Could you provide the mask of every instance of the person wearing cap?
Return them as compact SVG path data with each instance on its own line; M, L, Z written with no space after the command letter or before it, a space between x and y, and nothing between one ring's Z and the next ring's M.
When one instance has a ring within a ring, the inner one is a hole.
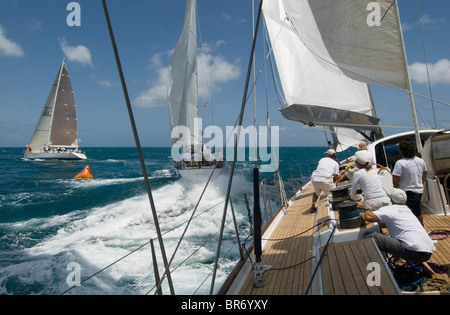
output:
M366 144L362 142L362 143L359 144L358 150L359 151L355 152L355 158L362 155L366 157L369 161L370 162L374 162L373 159L372 155L367 149Z
M318 166L311 176L311 181L314 188L314 192L312 200L312 204L309 210L311 213L317 210L315 205L321 193L324 192L326 196L329 194L331 189L335 187L333 183L333 177L336 181L339 175L339 163L335 160L336 156L336 151L330 148L325 154L326 156L319 161Z
M394 188L399 188L405 191L407 196L407 200L406 204L416 216L423 225L423 219L421 211L421 199L427 175L427 167L425 161L416 156L416 151L414 145L410 142L406 140L402 140L399 144L399 152L402 158L396 162L392 173L393 177L393 184Z
M368 159L364 155L360 155L356 158L355 163L359 170L353 175L351 189L350 194L353 199L356 199L357 190L360 188L363 192L364 196L363 202L364 206L372 206L375 211L380 208L391 204L390 199L387 194L384 190L379 176L376 169L372 168L372 166Z
M433 253L436 251L433 241L429 236L419 221L405 204L407 199L406 193L400 189L393 188L390 193L390 197L394 205L383 207L374 212L369 208L363 214L364 219L369 222L384 222L391 236L376 232L370 233L365 236L373 239L379 248L381 250L391 254L395 257L404 259L410 262L417 263L422 263L428 261Z

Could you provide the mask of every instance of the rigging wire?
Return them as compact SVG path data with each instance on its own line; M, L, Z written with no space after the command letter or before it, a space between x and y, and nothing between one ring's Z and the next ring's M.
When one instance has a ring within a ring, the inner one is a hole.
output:
M265 39L266 45L268 52L266 55L269 60L272 77L272 81L274 86L274 90L277 97L278 101L282 107L286 107L286 103L287 103L283 98L283 96L281 90L282 90L279 86L280 82L278 82L276 74L276 72L273 60L272 61L273 56L272 52L274 48L270 48L270 41L267 29L267 25L265 21L264 22L264 29ZM279 32L280 33L281 32L281 28ZM278 39L278 35L277 36Z
M234 157L227 188L227 192L224 207L220 233L219 238L219 243L217 249L212 278L210 292L211 296L214 291L214 285L218 264L218 258L220 253L221 243L222 242L224 226L226 217L226 212L228 205L234 171L236 163L237 154L237 150L241 128L243 119L247 96L252 64L253 56L253 52L255 49L256 42L256 38L258 33L260 17L261 16L263 0L261 0L257 19L257 25L255 31L255 36L253 40L250 57L250 61L248 67L247 75L241 108L239 118L237 139L235 142Z
M256 141L258 136L256 126L257 126L256 105L256 74L255 72L256 68L255 59L256 55L256 51L254 51L253 54L253 81L254 89L252 90L254 107L254 129L255 133L254 154L254 167L257 168L258 164L258 157ZM255 35L255 17L254 0L252 0L252 36L254 39Z
M422 45L423 49L425 62L427 75L428 83L430 94L431 101L433 114L434 118L434 123L436 130L437 128L437 124L435 110L433 98L432 88L431 83L429 69L427 58L427 55L425 46L423 30L422 25L422 20L419 8L419 4L418 0L416 0L416 4L418 16L418 20L421 37L422 41Z
M131 251L127 254L117 259L106 266L82 280L79 284L82 284L98 275L111 267L116 264L150 244L150 242L159 239L156 237L145 243L140 245ZM194 218L200 217L201 215L205 214L219 205L225 201L223 200L195 215ZM162 233L162 237L163 236L177 229L186 223L187 221L181 223ZM195 250L193 254L191 254L188 258L192 256L214 237L217 233L214 234L214 235ZM77 287L76 285L75 285L60 293L61 296ZM172 272L179 268L187 259L186 259L171 270ZM244 216L243 212L244 210L237 214ZM157 286L156 284L147 294ZM233 221L229 221L226 225L227 225Z
M105 15L112 45L122 86L132 128L142 170L145 182L150 205L153 218L159 241L161 251L169 284L170 291L172 295L175 294L169 268L163 240L161 234L161 230L159 225L159 221L154 202L151 188L140 143L139 137L136 126L125 80L117 47L106 2L106 0L102 0Z

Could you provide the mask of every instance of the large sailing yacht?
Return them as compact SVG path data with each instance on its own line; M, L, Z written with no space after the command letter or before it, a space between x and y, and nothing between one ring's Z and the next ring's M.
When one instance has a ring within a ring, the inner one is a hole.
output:
M380 0L376 2L349 0L282 0L263 0L262 8L286 103L280 110L284 117L311 126L324 126L334 130L341 151L363 141L369 143L367 147L376 162L384 189L389 192L392 187L392 176L390 171L399 158L398 143L404 139L413 142L425 160L429 169L422 201L427 217L425 225L427 231L448 228L449 223L450 141L449 130L418 130L414 101L397 2L389 0ZM355 206L350 214L335 210L343 199L331 194L322 200L317 213L305 211L311 205L312 185L309 181L289 199L286 206L281 207L262 231L262 238L255 237L249 256L241 259L218 294L245 295L281 294L285 295L308 294L400 294L404 293L383 255L371 239L363 238L367 233L382 230L382 225L366 223ZM414 131L383 137L370 94L369 84L376 84L404 91L409 95L414 127ZM448 246L438 240L433 261L448 266ZM378 283L369 281L374 261L377 265ZM339 191L347 191L349 187L347 182L340 183ZM353 219L358 223L351 227L343 225Z

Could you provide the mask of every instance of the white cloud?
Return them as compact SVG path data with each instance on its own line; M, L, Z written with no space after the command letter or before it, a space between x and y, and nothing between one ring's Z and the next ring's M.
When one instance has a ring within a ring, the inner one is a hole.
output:
M212 91L221 91L220 86L238 78L241 74L240 68L238 64L239 60L237 60L233 63L229 62L220 56L213 55L214 48L224 44L224 42L219 40L215 46L203 45L204 47L198 55L197 60L199 91L199 99L210 99ZM167 88L168 66L164 66L163 57L171 56L172 51L154 54L151 58L151 67L157 72L158 76L156 81L151 88L140 93L134 101L134 105L140 107L159 107L167 105Z
M439 84L450 85L450 61L445 58L438 61L434 64L428 64L428 68L430 75L430 80L432 85ZM427 68L425 63L417 62L409 66L410 74L412 80L420 84L428 84Z
M42 22L38 20L34 19L31 19L26 25L26 26L32 34L33 33L39 31L42 27Z
M62 50L70 61L76 62L93 67L91 54L88 48L84 46L80 45L76 46L69 46L67 43L66 39L64 37L59 39L60 45L60 46Z
M24 56L24 53L20 45L12 41L6 37L6 32L3 28L1 24L0 27L0 55L7 56L16 57L20 57Z
M427 14L423 14L421 18L421 23L423 28L428 28L433 27L431 28L437 27L444 22L445 22L445 19L435 19L431 18L431 16ZM413 30L419 27L419 23L418 21L416 22L408 23L403 21L402 26L402 30L404 31L408 31Z
M99 79L98 84L104 87L109 89L110 88L116 87L120 86L120 84L112 82L109 80L100 80Z
M167 105L167 85L168 67L163 67L158 70L158 79L156 83L149 89L145 91L140 93L134 101L134 105L140 107L159 107Z

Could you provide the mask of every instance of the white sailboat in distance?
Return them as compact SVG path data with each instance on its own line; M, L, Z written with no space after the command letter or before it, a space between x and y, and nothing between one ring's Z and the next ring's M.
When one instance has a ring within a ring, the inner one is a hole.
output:
M196 0L187 0L183 30L172 56L169 68L168 83L168 98L169 116L171 131L178 127L187 127L192 136L188 139L182 138L172 138L172 144L183 142L183 148L182 161L175 161L175 167L180 175L185 178L195 181L204 178L208 178L214 169L214 177L218 175L225 164L222 158L217 158L210 148L205 147L201 142L197 140L200 133L196 125L195 120L198 116L198 85L197 62L197 43L196 20Z
M77 160L86 159L86 155L79 150L78 142L77 117L76 106L72 87L69 74L64 60L63 60L39 119L33 134L25 152L24 157L28 159L44 159Z

